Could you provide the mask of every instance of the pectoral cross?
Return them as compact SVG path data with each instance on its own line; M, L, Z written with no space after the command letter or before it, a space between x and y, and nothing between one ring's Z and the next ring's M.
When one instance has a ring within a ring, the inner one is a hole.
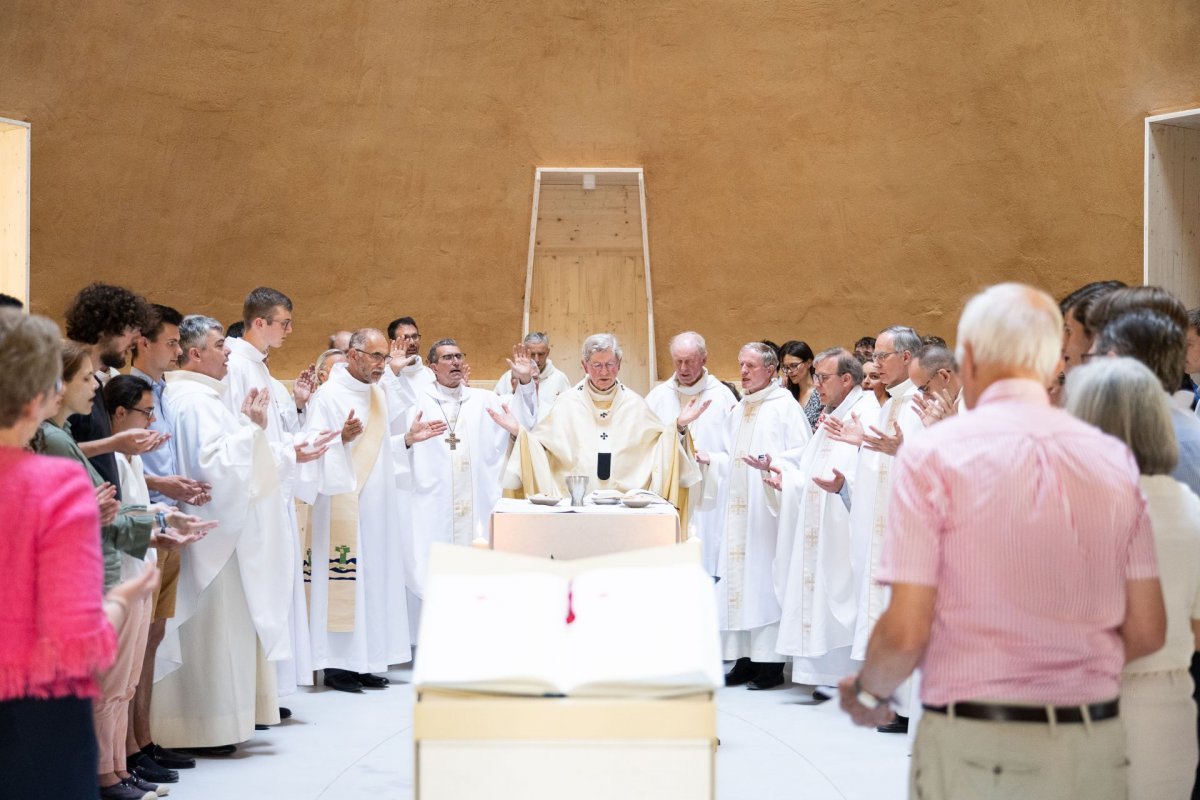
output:
M606 433L601 433L600 436L602 440L606 440L608 438L608 434Z
M450 435L446 439L446 441L449 445L450 450L456 450L457 445L462 439L457 438L455 432L451 431Z

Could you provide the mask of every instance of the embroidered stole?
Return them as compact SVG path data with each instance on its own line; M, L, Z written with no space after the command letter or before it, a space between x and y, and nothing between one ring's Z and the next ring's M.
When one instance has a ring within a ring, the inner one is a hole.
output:
M359 496L377 460L388 422L384 390L379 385L372 384L370 407L365 427L352 456L352 465L355 477L355 491L335 495L331 498L329 559L326 567L328 579L328 606L326 627L329 632L352 632L355 628L356 573L358 560Z

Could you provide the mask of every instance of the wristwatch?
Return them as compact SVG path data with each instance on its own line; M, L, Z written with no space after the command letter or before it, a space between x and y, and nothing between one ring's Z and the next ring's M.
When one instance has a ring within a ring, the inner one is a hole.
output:
M855 691L856 701L865 707L872 710L876 709L882 705L888 705L889 701L874 694L863 688L860 681L856 676L853 687Z
M162 511L157 511L155 514L155 521L157 526L160 531L165 531L167 528L166 513Z

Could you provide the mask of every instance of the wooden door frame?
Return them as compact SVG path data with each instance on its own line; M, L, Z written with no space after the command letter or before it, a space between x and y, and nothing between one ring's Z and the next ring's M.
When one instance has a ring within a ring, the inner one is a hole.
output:
M1181 127L1200 128L1200 107L1152 115L1145 118L1144 123L1143 229L1143 285L1150 285L1150 257L1151 243L1150 239L1151 225L1151 180L1152 176L1151 155L1153 147L1153 126L1157 124L1177 125L1184 120L1190 123Z
M636 178L639 195L642 247L645 276L645 288L648 329L648 355L649 383L651 387L657 383L657 369L652 287L648 239L647 216L644 171L641 167L622 168L618 167L581 168L575 167L537 167L535 171L523 310L522 337L530 332L530 313L539 206L543 175L552 175L561 178L577 176L581 183L585 175L603 175L612 178L627 176Z

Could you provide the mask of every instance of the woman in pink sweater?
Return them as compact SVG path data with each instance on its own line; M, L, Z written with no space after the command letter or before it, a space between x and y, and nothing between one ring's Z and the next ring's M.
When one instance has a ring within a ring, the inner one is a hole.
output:
M51 321L0 308L0 498L0 561L5 567L0 586L0 743L0 795L7 797L95 797L97 748L93 732L92 699L97 693L96 672L112 663L116 642L114 626L120 627L130 600L149 589L139 583L122 584L104 598L102 557L98 543L100 514L95 491L82 467L65 459L32 455L24 448L44 418L54 411L61 366L59 331Z

